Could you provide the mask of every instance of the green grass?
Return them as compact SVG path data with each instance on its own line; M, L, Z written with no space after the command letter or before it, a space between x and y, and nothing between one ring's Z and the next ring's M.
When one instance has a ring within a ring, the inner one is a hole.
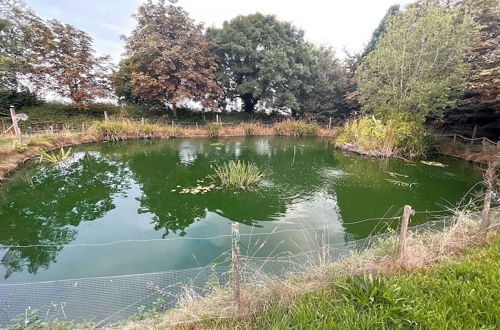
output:
M257 184L261 180L265 173L259 169L255 164L247 163L237 160L239 161L231 161L221 166L215 168L215 177L219 178L223 187L236 188L242 190L246 190Z
M304 296L287 308L274 304L256 316L238 321L221 321L216 324L208 324L209 328L215 327L257 329L422 329L498 329L500 322L500 237L496 237L489 246L469 248L459 258L438 267L423 270L413 273L397 275L389 278L374 278L366 277L338 280L327 289Z

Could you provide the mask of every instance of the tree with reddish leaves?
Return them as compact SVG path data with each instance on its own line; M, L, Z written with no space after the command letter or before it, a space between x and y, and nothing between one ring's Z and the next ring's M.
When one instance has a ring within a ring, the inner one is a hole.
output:
M211 51L212 44L206 40L203 34L203 25L195 23L181 7L175 5L176 0L170 0L170 4L166 4L164 0L155 3L150 0L140 6L136 15L137 25L129 37L124 37L126 42L127 70L130 74L130 84L133 96L146 102L170 106L175 117L177 104L186 99L199 102L206 107L215 106L215 99L219 97L221 90L216 81L215 77L216 65L215 56Z
M51 35L51 40L45 52L44 56L45 60L43 65L37 68L34 74L40 77L38 81L43 83L53 91L64 97L70 98L75 108L81 109L85 109L87 104L97 98L105 98L111 96L111 90L109 76L111 69L110 56L96 56L92 46L92 38L85 32L71 25L63 24L55 19L48 22Z

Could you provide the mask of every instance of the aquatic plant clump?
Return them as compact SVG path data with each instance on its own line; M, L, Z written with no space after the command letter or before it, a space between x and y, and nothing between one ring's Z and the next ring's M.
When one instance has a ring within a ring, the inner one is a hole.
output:
M236 188L242 190L247 190L252 186L258 183L263 177L264 173L259 167L254 164L250 163L246 163L238 160L239 161L231 161L221 166L215 168L215 177L218 177L220 179L222 186Z
M40 149L38 152L39 157L40 155L39 162L48 162L54 164L65 160L71 155L72 151L71 147L67 150L64 150L63 146L58 153L50 153L50 154Z

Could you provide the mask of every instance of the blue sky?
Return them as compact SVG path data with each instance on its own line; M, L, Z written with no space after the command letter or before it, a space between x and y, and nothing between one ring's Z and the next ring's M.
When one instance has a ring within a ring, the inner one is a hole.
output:
M337 51L338 55L342 56L342 50L357 51L361 50L389 6L395 3L409 3L409 0L268 0L179 0L178 4L184 7L197 22L202 22L210 26L221 26L224 20L228 20L240 14L250 14L258 11L265 14L273 14L284 20L293 22L297 26L305 30L306 39L315 43L334 47ZM123 43L119 35L127 34L133 29L135 22L131 15L135 12L137 7L143 0L25 0L27 4L35 10L43 18L55 18L65 23L72 24L90 34L94 40L94 48L100 53L110 54L116 63L123 52Z

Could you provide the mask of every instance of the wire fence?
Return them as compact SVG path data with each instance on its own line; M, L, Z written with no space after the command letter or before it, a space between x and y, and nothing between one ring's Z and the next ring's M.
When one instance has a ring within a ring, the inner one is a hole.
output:
M98 327L118 325L120 321L140 319L149 315L150 311L161 312L177 306L185 296L200 298L212 292L213 286L229 286L232 276L230 255L226 252L221 257L219 262L201 267L160 272L139 274L58 280L27 283L10 283L0 284L0 329L12 325L19 328L38 322L51 322L55 320L70 321L77 323L89 322L86 327ZM329 244L325 242L315 245L309 250L298 252L288 252L273 253L265 257L256 257L254 253L240 256L240 273L242 285L255 285L264 273L268 277L281 278L306 272L322 264L336 262L356 251L362 251L371 247L382 239L396 237L395 232L388 232L357 240ZM322 234L329 233L330 226L326 225L311 228L280 230L276 227L274 231L262 233L240 234L250 240L255 236L269 237L276 234L294 231L309 231ZM452 220L446 219L427 222L410 228L414 232L419 232L440 230L452 224ZM344 224L350 225L367 221L394 221L401 217L371 218ZM211 237L186 237L181 239L214 240L230 237L229 234ZM128 240L103 243L100 244L125 244L140 243L144 240ZM28 248L32 246L1 246L1 248ZM418 213L440 214L444 211L423 211ZM95 246L99 244L76 244L65 246ZM168 243L168 238L160 240Z

